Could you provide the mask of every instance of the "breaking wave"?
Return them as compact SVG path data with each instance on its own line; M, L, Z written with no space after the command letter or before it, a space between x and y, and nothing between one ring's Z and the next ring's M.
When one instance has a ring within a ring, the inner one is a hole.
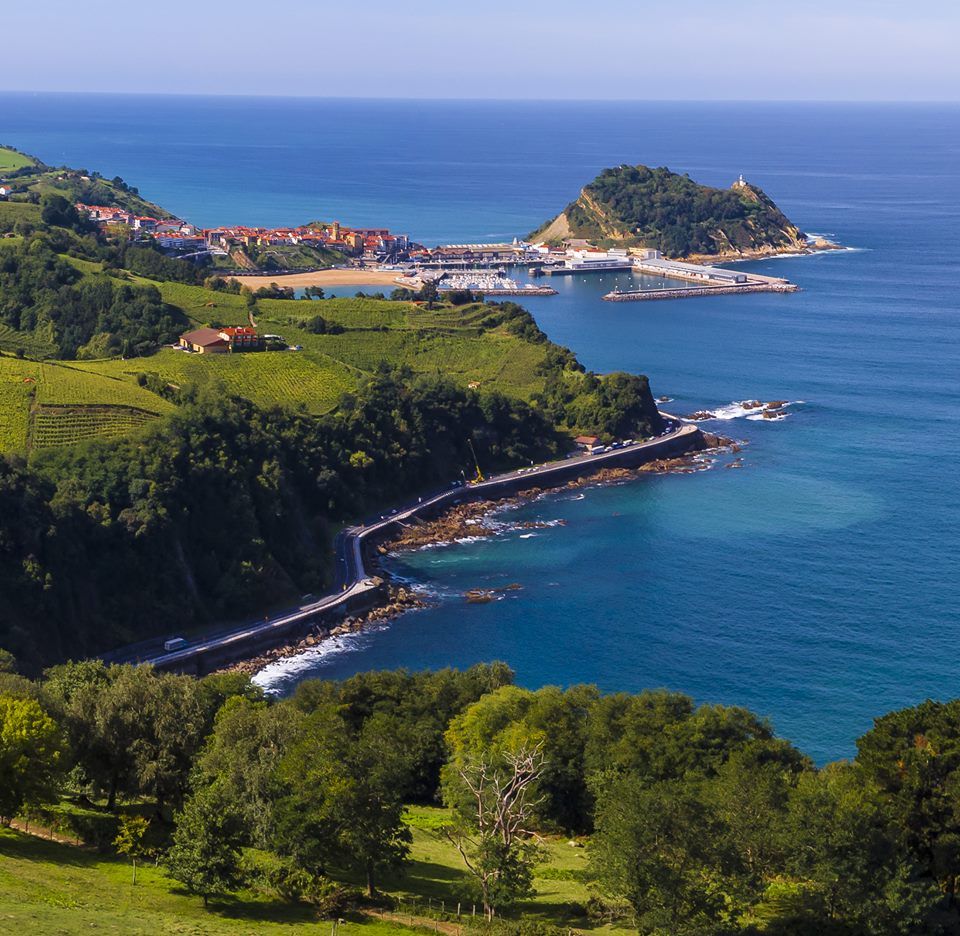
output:
M741 418L756 421L781 421L789 415L785 410L803 404L803 400L791 401L774 401L777 405L766 402L754 400L750 401L735 401L723 406L712 408L704 412L711 415L697 418L683 417L683 421L689 423L698 423L716 421L727 421Z

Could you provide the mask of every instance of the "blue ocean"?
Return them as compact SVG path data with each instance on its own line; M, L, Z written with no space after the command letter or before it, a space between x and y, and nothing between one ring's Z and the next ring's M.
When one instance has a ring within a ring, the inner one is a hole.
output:
M1 95L0 139L46 160L121 175L150 197L200 225L293 223L318 218L389 227L427 243L513 239L557 213L601 168L625 162L667 166L708 184L729 185L740 173L763 188L804 231L830 236L851 250L757 262L751 268L795 280L803 292L640 303L603 303L614 276L557 281L560 295L528 301L541 326L592 369L643 371L678 415L705 408L725 417L705 426L745 442L741 465L546 496L505 517L564 523L403 555L394 568L433 595L433 607L405 615L381 630L340 640L267 674L271 685L284 691L306 676L341 677L369 668L465 666L481 660L506 659L526 686L591 682L608 691L666 687L705 701L744 705L770 718L776 729L821 762L851 756L873 718L891 709L960 693L960 510L957 484L960 443L960 107L924 105L423 102L60 95ZM750 399L792 401L784 421L749 419L733 402ZM521 585L490 604L466 604L467 588Z

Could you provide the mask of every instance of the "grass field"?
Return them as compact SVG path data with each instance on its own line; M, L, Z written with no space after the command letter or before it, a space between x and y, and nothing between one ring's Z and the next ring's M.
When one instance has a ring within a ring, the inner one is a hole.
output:
M32 158L9 148L0 147L0 173L12 171L37 164Z
M12 358L0 357L0 453L23 451L26 445L29 427L29 412L39 377L41 365L35 362L23 361Z
M185 894L159 870L149 865L140 868L137 887L132 886L129 863L68 845L61 845L0 828L0 931L22 934L71 934L93 928L100 932L131 934L274 934L284 932L327 933L331 923L314 920L309 910L281 903L260 892L248 891L212 903L209 912L204 910L200 899ZM414 806L407 811L413 834L411 860L404 872L381 881L381 889L400 900L401 915L432 916L443 906L450 916L461 901L463 913L470 915L471 905L465 894L465 874L459 854L437 831L449 815L443 809ZM582 909L590 894L586 878L586 849L572 846L564 839L551 839L542 844L543 861L535 875L536 896L520 904L513 913L556 925L618 936L628 930L609 926L597 926L583 917ZM355 917L345 924L340 936L408 936L421 930Z
M293 932L329 936L330 921L318 921L309 909L288 905L253 892L244 892L234 898L211 902L210 910L205 910L200 899L181 892L161 871L147 864L138 870L138 885L132 886L130 864L69 846L54 843L0 828L0 932L31 936L72 936L80 932L110 933L125 936L237 936L251 933L275 936ZM359 919L344 923L340 936L410 936L414 931L401 926Z
M447 908L454 907L462 897L467 879L462 860L454 846L437 831L450 816L445 809L417 806L408 808L408 822L413 832L412 861L403 876L384 881L383 887L406 904L412 902L419 904L443 902ZM593 927L583 916L583 907L591 895L586 880L586 848L570 846L569 840L553 838L542 842L543 862L536 868L535 879L536 896L518 905L515 912L560 926L575 926L580 929Z

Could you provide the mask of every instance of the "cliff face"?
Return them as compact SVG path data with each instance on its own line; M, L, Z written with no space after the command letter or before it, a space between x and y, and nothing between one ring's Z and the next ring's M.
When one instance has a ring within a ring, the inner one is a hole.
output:
M651 169L644 166L622 166L604 171L581 191L580 195L557 216L529 235L530 239L557 243L568 238L582 238L601 246L658 248L666 256L678 258L694 255L721 257L748 256L804 249L807 238L760 188L739 180L726 190L697 184L687 176L676 174L665 168Z

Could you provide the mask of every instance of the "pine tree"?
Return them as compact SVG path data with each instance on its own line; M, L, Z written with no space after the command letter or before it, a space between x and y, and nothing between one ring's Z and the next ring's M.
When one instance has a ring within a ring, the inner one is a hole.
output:
M215 788L208 788L193 795L186 803L183 810L177 815L172 847L167 854L165 862L168 873L193 893L201 896L206 907L209 897L235 890L243 883L240 867L241 826L236 813L231 809Z

